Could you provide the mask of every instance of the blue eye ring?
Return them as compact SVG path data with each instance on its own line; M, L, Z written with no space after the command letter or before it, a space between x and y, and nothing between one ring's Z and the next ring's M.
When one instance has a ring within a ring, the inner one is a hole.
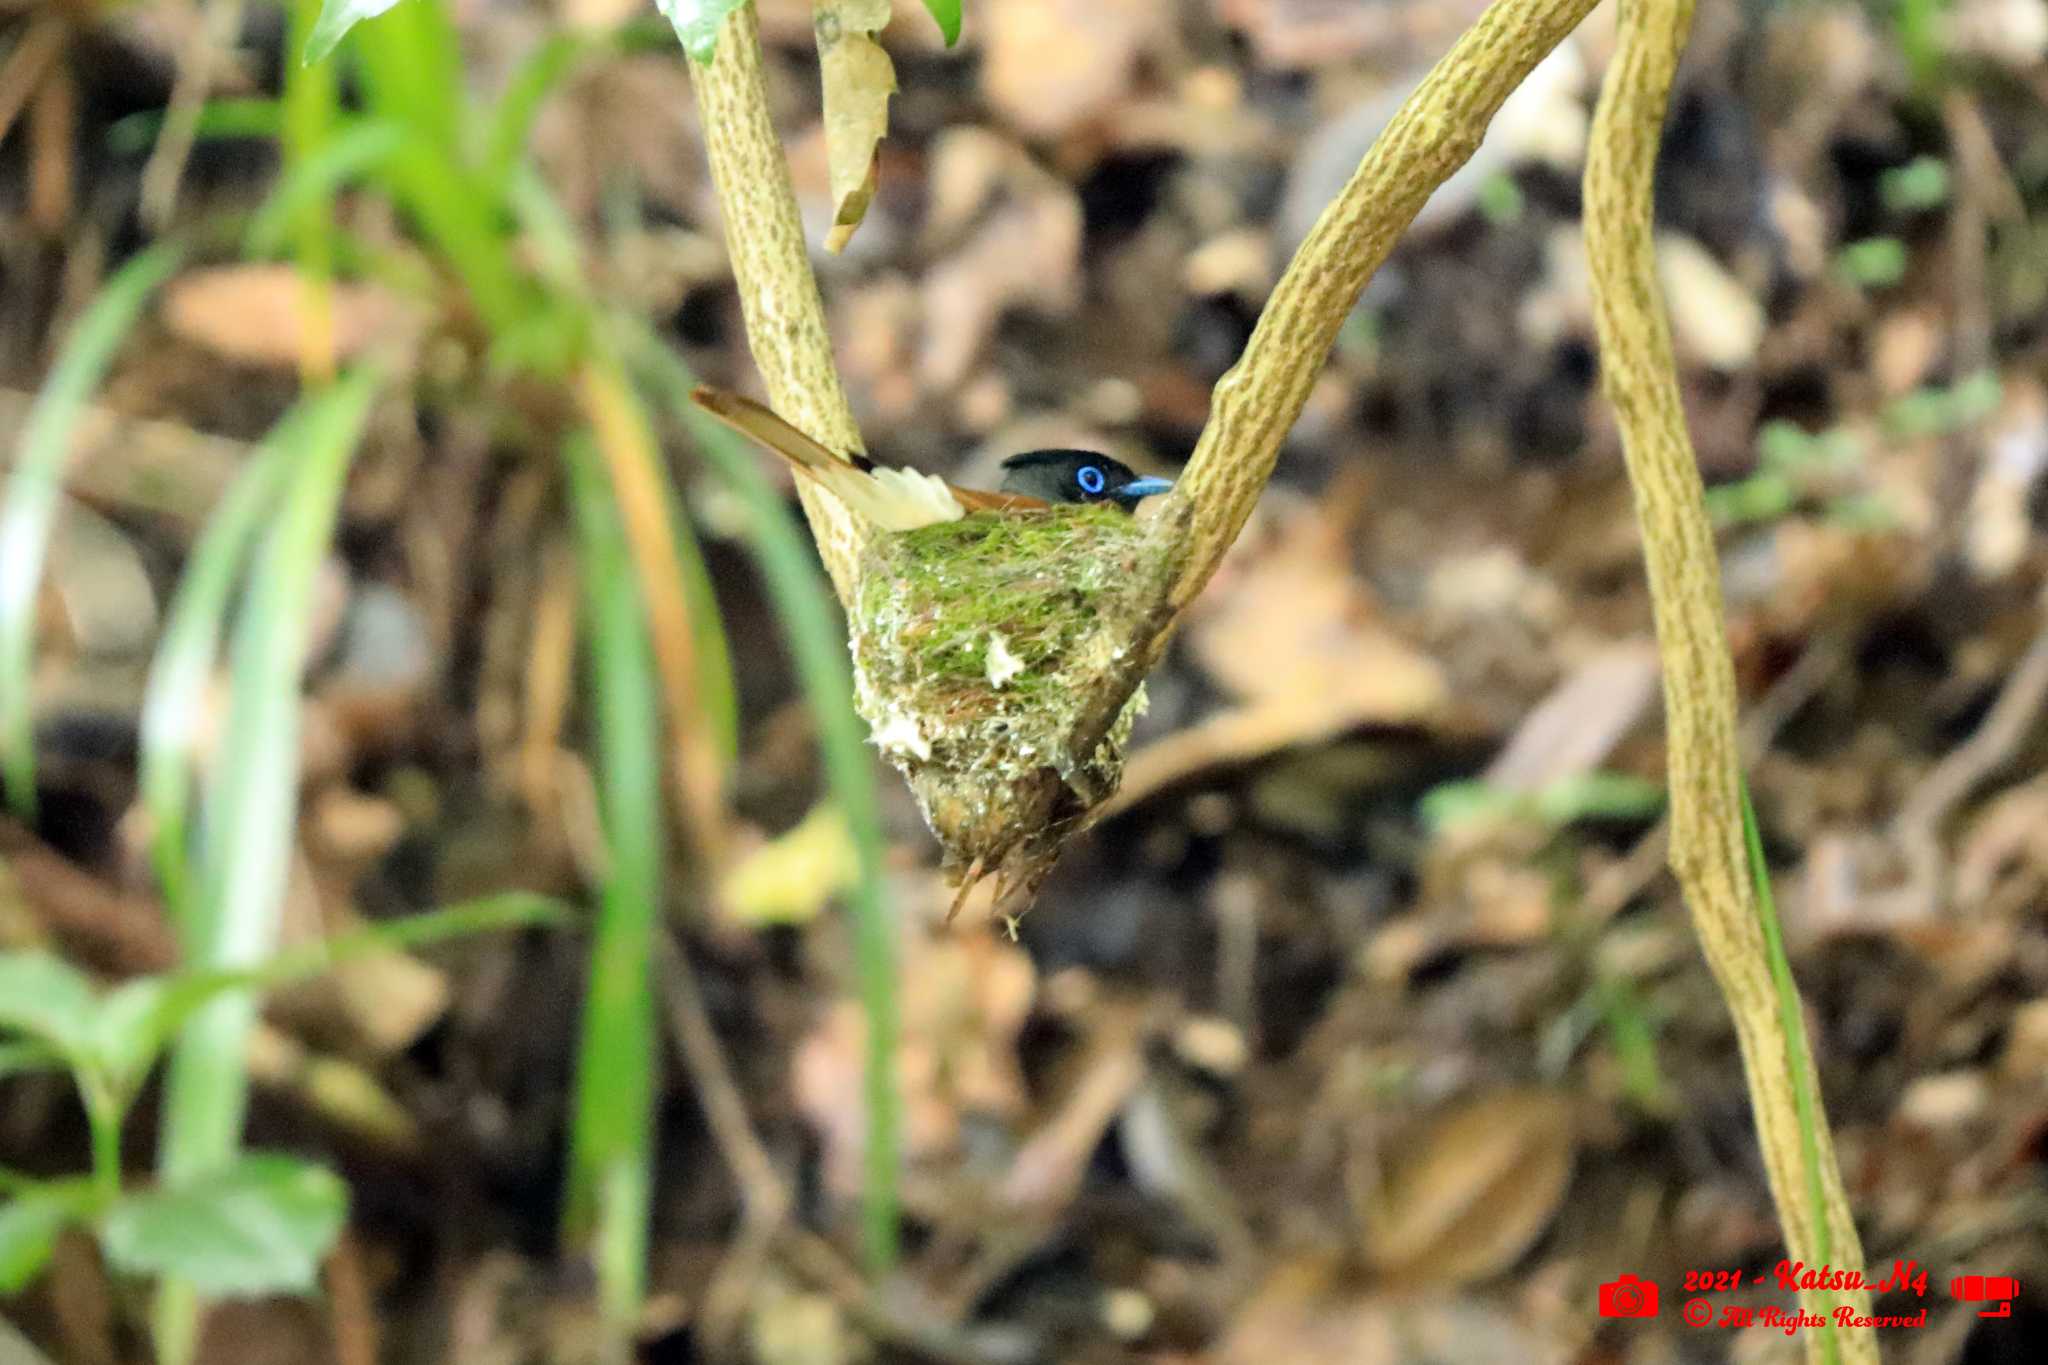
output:
M1106 476L1100 467L1093 465L1084 465L1076 472L1076 481L1083 492L1090 495L1103 493L1107 483Z

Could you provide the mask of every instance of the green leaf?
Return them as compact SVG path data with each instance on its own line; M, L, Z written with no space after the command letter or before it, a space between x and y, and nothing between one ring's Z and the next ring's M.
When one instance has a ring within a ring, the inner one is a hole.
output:
M364 369L303 400L288 479L252 560L229 654L232 686L221 740L209 773L194 873L197 894L178 928L185 961L192 969L242 971L257 967L274 952L294 837L299 788L300 706L309 612L317 570L331 543L343 482L381 377ZM258 1007L246 991L217 995L188 1019L164 1088L158 1168L177 1189L225 1168L239 1148L247 1098L247 1037ZM185 1357L178 1343L160 1338L160 1357Z
M347 1220L348 1196L345 1184L330 1171L299 1159L275 1154L254 1154L176 1189L161 1189L124 1198L109 1211L102 1225L102 1243L109 1261L120 1271L149 1278L174 1274L208 1296L241 1297L312 1290L320 1263Z
M26 1034L72 1056L88 1051L100 1000L91 982L72 966L44 950L0 955L0 1028Z
M38 1041L0 1042L0 1081L12 1076L51 1070L63 1069L67 1064L63 1055L48 1044Z
M279 134L282 110L278 100L241 98L212 101L203 106L193 135L200 140L236 138L271 138ZM157 139L166 120L161 109L130 114L108 126L105 143L109 151L124 157L146 153Z
M303 405L293 408L262 441L212 513L181 574L150 672L141 714L139 772L141 801L150 818L152 854L174 927L189 923L195 890L190 868L191 842L188 820L196 758L208 720L206 700L215 675L230 601L248 549L274 510L277 493L299 452L307 410Z
M1938 157L1922 155L1904 165L1884 172L1880 179L1880 195L1889 210L1904 213L1922 211L1938 207L1948 199L1950 180L1947 164Z
M172 272L181 257L177 248L165 243L133 257L100 291L73 329L31 409L15 454L14 469L0 507L0 782L18 814L33 817L35 799L33 721L29 686L33 656L35 610L44 558L57 513L63 475L70 458L74 426L150 295Z
M962 21L962 9L961 0L924 0L925 7L937 23L947 46L952 47L959 38Z
M1625 774L1595 771L1553 781L1535 794L1538 813L1552 824L1564 826L1588 819L1619 820L1650 820L1662 809L1666 790L1661 782Z
M1897 284L1904 276L1907 264L1907 254L1904 244L1896 237L1882 236L1860 240L1843 246L1837 258L1837 268L1850 283L1869 288L1885 288Z
M656 7L671 23L682 45L691 57L699 63L708 65L712 60L719 30L726 18L745 4L747 0L656 0Z
M1923 387L1892 402L1882 415L1886 428L1894 435L1909 438L1946 435L1963 429L1995 413L2003 398L2002 384L1997 374L1986 369L1967 376L1950 387Z
M281 253L291 232L310 210L325 216L329 204L339 189L380 169L402 149L406 133L397 124L377 119L364 119L327 133L322 145L286 170L258 211L252 217L244 237L244 254L266 258Z
M659 709L642 602L619 517L590 435L578 432L564 444L578 529L579 558L588 604L588 644L598 756L600 815L607 855L584 1006L564 1212L565 1236L594 1255L602 1310L614 1329L636 1316L644 1291L658 1048L652 977L656 937L664 931L661 915L663 861Z
M164 1022L167 998L173 994L176 979L150 975L130 980L104 995L87 1041L89 1056L123 1110L143 1080L174 1026Z
M399 0L326 0L306 46L301 64L310 65L326 58L354 26L361 22L379 16L392 8Z
M0 1295L13 1295L29 1285L46 1262L63 1228L83 1217L89 1206L91 1186L84 1180L61 1180L39 1186L0 1207Z

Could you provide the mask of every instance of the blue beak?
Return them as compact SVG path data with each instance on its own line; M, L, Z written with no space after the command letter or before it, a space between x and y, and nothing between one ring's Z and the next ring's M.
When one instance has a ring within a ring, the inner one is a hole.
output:
M1127 502L1134 502L1145 497L1168 492L1173 486L1172 481L1154 477L1141 477L1124 484L1117 492L1118 499Z

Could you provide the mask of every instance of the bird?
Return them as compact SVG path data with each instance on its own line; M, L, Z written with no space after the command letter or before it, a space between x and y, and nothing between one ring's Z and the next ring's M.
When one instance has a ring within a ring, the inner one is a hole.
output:
M829 490L876 527L891 532L910 531L983 512L1018 513L1046 510L1056 505L1109 504L1131 513L1143 499L1172 489L1170 480L1139 476L1123 463L1099 453L1072 449L1033 450L1003 460L1004 477L998 491L971 490L911 469L881 466L861 454L837 454L761 404L730 391L699 384L691 393L693 402L720 421L786 459L799 476Z

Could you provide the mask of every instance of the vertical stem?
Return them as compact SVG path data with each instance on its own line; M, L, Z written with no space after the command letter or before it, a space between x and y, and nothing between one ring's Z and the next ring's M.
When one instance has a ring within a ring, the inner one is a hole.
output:
M98 1208L105 1210L118 1200L121 1190L120 1165L120 1143L123 1117L121 1108L98 1079L81 1079L81 1093L88 1120L92 1153L92 1175Z
M1605 391L1615 408L1635 497L1663 667L1671 808L1671 857L1705 957L1734 1017L1764 1163L1791 1257L1815 1268L1836 1256L1846 1269L1861 1270L1862 1254L1826 1125L1790 972L1750 863L1736 734L1737 695L1723 616L1718 560L1694 452L1686 429L1669 329L1657 289L1651 183L1671 86L1692 18L1692 0L1622 0L1616 50L1599 99L1585 174L1585 226ZM1830 1327L1806 1335L1809 1360L1877 1360L1874 1331ZM1838 1305L1867 1316L1868 1294L1807 1291L1803 1306L1827 1316Z
M710 66L692 66L694 88L753 355L776 411L826 444L851 453L864 448L840 381L786 163L768 111L757 19L748 5L726 19ZM867 1128L863 1231L867 1260L878 1274L894 1264L899 1246L896 1212L899 1106L896 1086L895 924L884 901L865 891L853 901L855 952L867 1023L865 1082ZM805 488L800 491L818 547L842 602L850 600L863 529L857 518L831 495ZM851 788L867 775L838 770L834 784ZM827 761L850 768L833 747Z
M693 86L753 357L775 411L828 446L848 454L866 449L840 380L790 176L769 112L757 18L750 4L734 12L722 27L713 61L707 66L692 65ZM854 564L864 533L862 523L835 498L804 485L798 489L819 548L842 602L849 600Z
M304 315L300 361L301 381L310 388L331 380L335 365L333 286L334 259L332 214L334 197L330 190L310 200L292 215L291 240L300 278L300 306ZM284 78L282 142L287 174L317 152L331 134L338 97L338 66L333 60L307 64L293 54L303 53L321 9L321 0L291 0Z

